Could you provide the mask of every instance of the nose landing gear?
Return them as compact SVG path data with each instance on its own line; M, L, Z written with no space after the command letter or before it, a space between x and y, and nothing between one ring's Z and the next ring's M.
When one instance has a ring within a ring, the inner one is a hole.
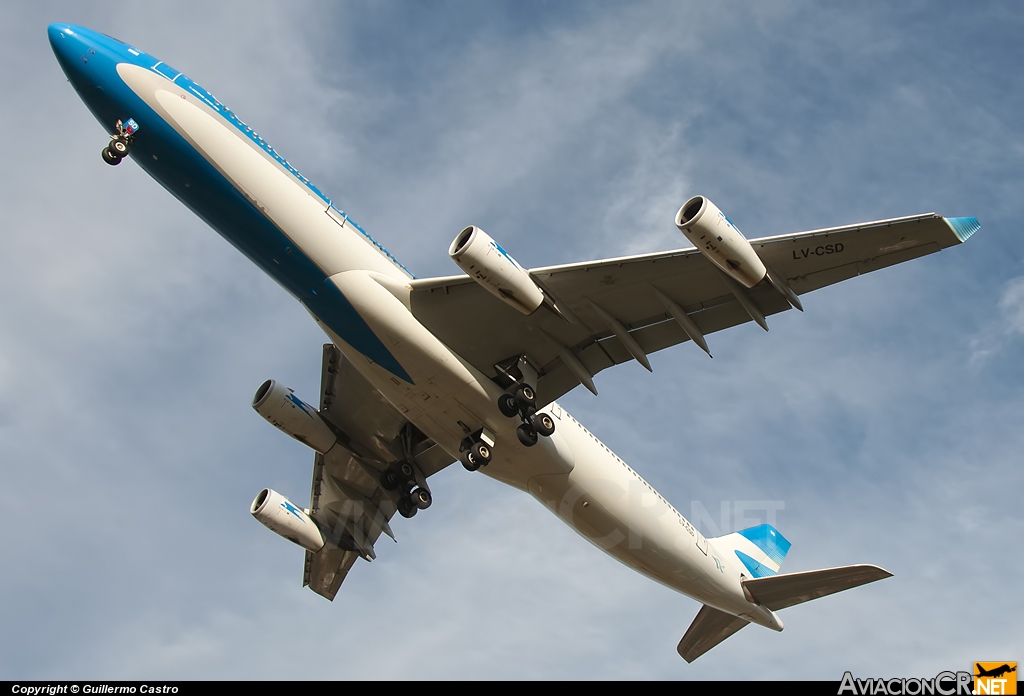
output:
M110 144L102 150L102 159L108 164L114 166L120 163L123 158L129 154L130 146L139 127L138 123L131 118L125 123L118 119L115 127L117 132L111 136Z

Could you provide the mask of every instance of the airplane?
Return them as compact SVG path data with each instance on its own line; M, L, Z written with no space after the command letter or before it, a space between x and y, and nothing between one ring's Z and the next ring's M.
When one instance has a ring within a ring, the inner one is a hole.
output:
M801 294L963 243L981 227L976 218L924 214L749 240L715 204L701 194L683 202L673 221L691 246L673 251L526 269L482 229L471 224L457 234L448 253L462 274L419 279L249 126L204 88L168 64L120 40L81 26L56 22L48 27L49 44L73 88L110 136L101 158L112 167L129 158L294 296L331 341L323 347L319 409L308 404L279 382L269 379L256 390L252 406L268 422L314 450L313 478L308 509L268 488L259 492L249 510L259 522L305 549L303 584L331 601L357 560L373 561L381 534L396 538L391 523L396 513L408 520L433 504L429 478L455 461L533 496L587 540L625 565L703 604L676 650L689 663L751 623L782 631L781 609L892 576L879 566L863 564L784 574L779 572L791 543L769 523L708 539L642 477L558 404L557 399L580 385L597 395L594 377L604 369L634 360L650 371L649 354L688 341L710 355L706 335L751 321L768 330L766 317L793 308L802 311Z
M988 677L999 678L1008 673L1016 671L1016 666L1011 667L1010 665L1005 663L998 667L988 670L981 667L979 663L975 663L976 671L975 677Z

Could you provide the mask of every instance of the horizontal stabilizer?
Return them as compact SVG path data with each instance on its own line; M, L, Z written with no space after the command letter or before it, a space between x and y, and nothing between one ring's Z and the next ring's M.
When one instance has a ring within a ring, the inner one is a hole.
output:
M743 580L743 587L762 605L775 611L892 576L888 571L873 565L854 565Z
M749 622L744 619L708 606L704 605L677 646L677 650L681 657L689 663L693 662L697 658L746 626Z

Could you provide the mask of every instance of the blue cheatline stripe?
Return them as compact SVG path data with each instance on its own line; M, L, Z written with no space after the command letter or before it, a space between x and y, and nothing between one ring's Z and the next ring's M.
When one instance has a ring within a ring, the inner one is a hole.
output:
M323 283L321 291L303 302L322 321L358 351L396 376L411 384L415 383L412 378L392 354L388 351L351 304L328 277ZM339 332L336 326L344 327L345 333Z
M125 44L83 28L79 31L97 44L97 50L89 59L90 72L87 76L65 66L65 72L87 106L104 128L109 130L118 119L134 118L142 125L131 148L134 162L312 311L339 337L368 358L411 384L410 376L320 268L250 202L200 154L122 81L116 70L117 63L132 63L151 69L157 60L141 53L136 57Z
M210 92L183 74L178 73L174 83L196 95L228 122L281 165L311 192L327 205L332 206L336 210L395 265L411 276L416 277L384 247L345 213L332 204L331 200L293 166L249 126L238 118L236 114L217 100ZM159 67L170 67L165 64Z
M791 547L791 543L772 526L768 524L763 524L737 532L749 540L766 554L771 560L780 565Z
M943 218L953 230L960 242L964 242L982 227L979 222L975 217L958 217L954 218Z
M772 576L776 574L775 570L760 563L748 555L736 549L735 554L752 575L752 577L757 578Z

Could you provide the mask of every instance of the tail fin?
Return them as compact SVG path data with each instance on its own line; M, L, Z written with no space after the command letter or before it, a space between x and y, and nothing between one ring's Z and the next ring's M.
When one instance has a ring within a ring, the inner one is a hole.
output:
M716 549L723 553L733 552L754 579L772 576L778 573L782 563L791 546L790 542L770 524L763 524L719 537L710 540Z
M778 610L892 576L889 572L877 566L864 564L756 578L743 581L743 587L762 605L774 611Z

